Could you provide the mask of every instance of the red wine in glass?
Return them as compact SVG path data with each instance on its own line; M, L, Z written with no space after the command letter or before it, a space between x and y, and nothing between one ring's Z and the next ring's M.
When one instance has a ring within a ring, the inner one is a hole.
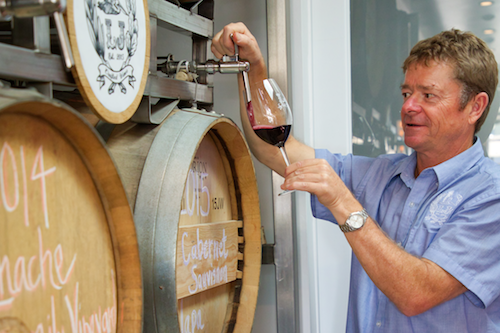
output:
M290 165L284 146L290 134L292 122L292 115L291 110L285 97L276 82L272 79L265 79L259 82L251 82L250 90L249 87L248 77L244 76L244 81L246 93L246 104L248 117L252 128L258 137L269 144L278 147L284 159L286 166ZM294 191L285 191L279 194L291 193Z
M261 139L270 144L278 147L282 147L287 139L290 133L291 125L274 126L270 125L256 125L252 127L254 131Z

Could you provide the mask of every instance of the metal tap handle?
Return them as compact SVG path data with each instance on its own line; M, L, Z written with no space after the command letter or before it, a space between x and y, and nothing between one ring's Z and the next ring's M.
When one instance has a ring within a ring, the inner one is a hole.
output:
M238 46L235 42L234 44L233 36L233 32L232 34L231 32L230 37L233 42L235 52L234 56L234 60L237 61L239 60L239 53Z
M62 53L62 57L64 62L65 68L69 72L75 64L71 48L67 31L63 16L60 12L54 12L53 16L57 31L60 43Z
M249 85L248 71L250 67L250 65L247 61L248 65L248 69L242 72L244 89L244 94L246 98L247 106L251 101L251 93ZM235 61L240 62L239 59L239 52L238 45L234 42L233 38L233 34L230 34L230 37L233 42L234 47L235 51L235 56L234 54Z

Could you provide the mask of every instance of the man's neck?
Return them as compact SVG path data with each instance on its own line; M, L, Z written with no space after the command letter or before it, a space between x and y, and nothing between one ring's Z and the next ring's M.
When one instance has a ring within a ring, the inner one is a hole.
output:
M475 135L473 140L453 150L450 149L446 151L436 153L435 151L431 154L423 152L417 152L417 161L415 171L415 178L417 178L423 170L433 167L442 163L458 155L472 147L476 140Z

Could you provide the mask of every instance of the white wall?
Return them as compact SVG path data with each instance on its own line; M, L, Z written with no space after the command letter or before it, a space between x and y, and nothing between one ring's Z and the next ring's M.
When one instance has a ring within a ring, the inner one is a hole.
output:
M294 137L316 148L326 148L334 152L347 153L351 151L351 126L349 0L289 0L290 16L290 100L294 114ZM300 331L305 333L314 332L344 332L347 309L347 298L350 264L350 249L337 226L325 221L313 219L310 210L308 193L296 193L295 209L298 253L300 313ZM230 22L243 21L256 37L263 53L267 53L266 38L266 0L216 0L215 5L215 32ZM276 322L275 281L274 266L262 266L261 285L254 323L253 332L277 333ZM214 75L214 110L229 116L239 125L238 96L235 75ZM260 197L262 220L269 243L274 242L272 218L271 172L255 160Z
M325 148L338 153L350 153L352 149L350 75L350 39L349 0L290 0L290 16L292 95L291 101L295 117L295 136L307 144L316 148ZM312 218L308 194L297 195L296 210L298 235L300 283L301 326L301 332L344 332L346 320L351 251L344 237L337 226L329 222Z

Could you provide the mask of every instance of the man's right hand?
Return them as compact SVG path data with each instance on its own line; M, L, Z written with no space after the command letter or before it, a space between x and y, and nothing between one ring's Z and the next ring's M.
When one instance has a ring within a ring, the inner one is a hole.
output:
M238 45L239 59L248 61L250 64L250 71L254 68L266 71L264 59L258 44L255 38L243 23L239 22L240 23L232 23L227 25L213 37L212 41L211 50L216 57L220 59L224 55L234 55L235 51L234 44ZM231 40L231 35L233 36Z

